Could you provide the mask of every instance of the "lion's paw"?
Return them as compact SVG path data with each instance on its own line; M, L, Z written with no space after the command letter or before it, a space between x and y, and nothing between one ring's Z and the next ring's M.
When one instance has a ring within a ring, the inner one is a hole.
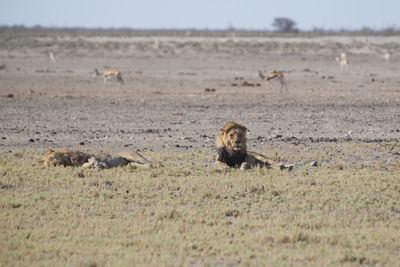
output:
M251 168L250 164L247 162L243 162L240 167L240 170L246 170Z

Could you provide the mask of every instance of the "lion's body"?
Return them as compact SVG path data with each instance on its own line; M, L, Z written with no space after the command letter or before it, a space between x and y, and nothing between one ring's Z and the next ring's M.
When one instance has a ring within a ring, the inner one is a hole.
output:
M247 169L255 167L261 167L279 169L292 168L292 165L285 165L277 163L256 152L247 151L246 142L247 128L244 126L230 121L220 132L220 134L217 138L217 152L218 154L215 163L215 167L219 169L238 168L243 169Z
M88 162L83 165L83 167L90 168L99 168L106 169L116 167L129 165L137 167L148 168L152 167L151 162L146 159L138 153L133 151L125 151L127 152L118 153L117 155L113 156L107 153L102 152L96 154L89 158Z
M114 156L103 152L92 155L75 150L68 150L54 151L53 149L49 148L48 152L43 156L41 160L41 164L47 167L58 166L72 166L76 167L81 166L87 168L97 168L106 169L120 166L124 166L129 165L137 167L149 168L152 166L151 162L146 159L138 153L133 151L128 151L120 153Z

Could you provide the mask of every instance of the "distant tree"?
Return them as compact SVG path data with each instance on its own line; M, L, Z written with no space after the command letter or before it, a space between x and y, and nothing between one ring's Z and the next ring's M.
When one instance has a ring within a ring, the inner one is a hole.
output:
M281 17L277 17L276 19L275 17L273 24L272 22L272 26L276 28L278 32L298 32L298 30L299 29L295 28L296 24L297 23L293 20L289 18Z
M393 35L397 32L396 31L395 27L391 26L390 26L386 28L385 28L382 30L380 31L385 35Z

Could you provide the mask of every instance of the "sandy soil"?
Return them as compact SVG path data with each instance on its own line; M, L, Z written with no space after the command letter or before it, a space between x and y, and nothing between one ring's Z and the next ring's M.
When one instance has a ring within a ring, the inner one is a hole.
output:
M334 36L324 37L222 37L152 36L132 37L99 35L43 34L21 35L17 33L10 35L0 34L0 64L6 64L0 72L0 150L36 149L44 151L48 146L55 148L77 148L82 150L113 151L129 148L154 151L212 151L218 130L227 122L233 120L249 127L249 148L258 151L274 150L278 153L299 153L309 145L316 149L325 143L350 144L375 143L388 145L375 156L373 150L367 152L368 160L373 162L399 160L400 120L400 37L369 36L365 37ZM289 91L282 90L278 82L267 85L257 76L258 69L266 73L284 69ZM96 67L101 71L113 69L120 70L125 81L124 87L115 82L104 84L102 77L92 78L92 72ZM342 70L334 59L341 52L346 52L349 60L348 68ZM382 54L387 50L393 54L387 63ZM49 57L49 52L55 52L55 63Z

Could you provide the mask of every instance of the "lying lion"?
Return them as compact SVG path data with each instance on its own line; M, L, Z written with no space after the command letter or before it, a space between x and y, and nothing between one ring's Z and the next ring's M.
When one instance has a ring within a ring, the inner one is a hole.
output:
M113 156L109 154L101 152L93 155L82 152L75 150L66 150L54 151L53 149L49 148L47 153L44 155L40 161L41 164L47 167L58 166L75 166L73 167L81 166L87 168L97 168L106 169L115 167L120 166L124 166L129 165L137 167L148 168L152 167L152 163L136 152L132 151L123 152Z
M218 154L215 163L215 167L218 169L239 168L242 170L252 168L256 166L276 169L292 169L294 165L286 165L275 162L258 153L247 151L246 146L246 139L247 129L245 126L232 122L228 122L224 128L220 130L220 134L217 138L217 152Z

